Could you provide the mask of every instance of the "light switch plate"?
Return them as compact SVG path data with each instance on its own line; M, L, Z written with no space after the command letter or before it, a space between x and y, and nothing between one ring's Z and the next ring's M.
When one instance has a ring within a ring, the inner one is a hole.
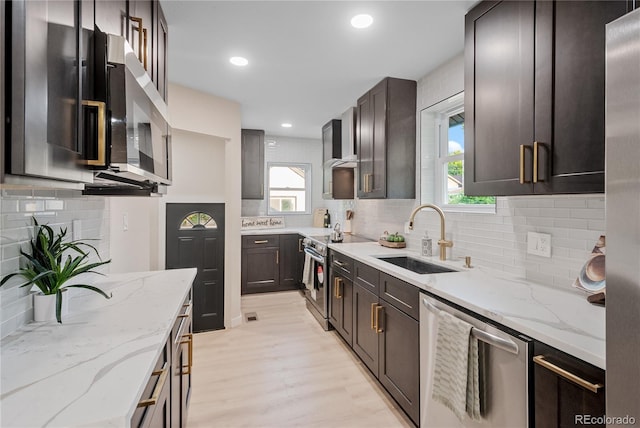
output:
M543 257L551 257L551 235L543 233L528 232L527 237L527 253Z

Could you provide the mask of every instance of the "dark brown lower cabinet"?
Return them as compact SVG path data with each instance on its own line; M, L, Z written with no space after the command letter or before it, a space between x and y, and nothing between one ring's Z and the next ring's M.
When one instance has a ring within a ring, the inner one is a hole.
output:
M353 313L352 346L354 351L416 425L419 424L420 391L419 378L420 369L419 330L419 290L414 286L355 261L355 279L353 285Z
M332 269L330 280L330 292L329 319L330 323L349 345L353 346L353 311L354 289L352 280L346 276L336 271L336 269Z
M138 405L132 417L130 426L137 428L177 428L186 427L187 410L190 394L193 347L192 326L192 292L190 291L183 302L180 312L175 321L169 338L166 343L140 398Z
M145 387L131 421L131 427L148 428L167 428L171 427L171 398L170 389L171 353L170 341L168 341L156 363L153 371L146 386Z
M354 263L353 259L335 251L330 251L329 257L330 265L330 275L329 290L330 294L329 305L329 322L349 345L353 347L353 300L354 290L353 281Z
M605 413L605 371L539 342L534 344L534 386L535 426L547 428L562 427L578 427L582 426L605 427L604 421Z
M419 418L419 398L420 394L419 363L419 322L398 309L390 303L380 298L379 304L382 308L383 319L378 319L380 333L379 352L379 368L378 379L391 395L417 425Z
M298 234L271 234L267 235L246 235L242 237L242 251L241 294L247 294L291 290L298 289L302 279L303 253L301 238Z
M356 281L354 285L353 302L353 349L360 358L374 375L378 378L379 350L379 343L380 337L375 328L374 322L376 308L378 304L378 296L372 293L366 289Z

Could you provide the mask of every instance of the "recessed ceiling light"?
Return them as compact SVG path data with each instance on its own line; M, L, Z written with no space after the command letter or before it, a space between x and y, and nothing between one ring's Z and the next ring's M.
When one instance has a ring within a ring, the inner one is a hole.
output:
M248 61L246 58L237 56L235 57L231 57L229 61L234 65L239 66L244 66L248 65Z
M365 14L361 14L354 16L351 20L351 24L354 28L361 29L369 27L373 22L373 18L371 15Z
M290 123L283 123L280 125L284 128L291 128L292 126L292 124Z

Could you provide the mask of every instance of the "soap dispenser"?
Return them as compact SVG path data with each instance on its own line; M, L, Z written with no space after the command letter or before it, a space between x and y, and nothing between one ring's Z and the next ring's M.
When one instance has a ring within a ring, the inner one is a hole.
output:
M428 235L428 231L425 230L425 233L423 238L422 239L422 256L429 257L433 256L432 255L432 240Z

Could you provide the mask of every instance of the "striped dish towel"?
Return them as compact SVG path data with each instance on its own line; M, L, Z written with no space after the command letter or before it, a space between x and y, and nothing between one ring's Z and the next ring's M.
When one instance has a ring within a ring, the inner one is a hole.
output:
M471 337L472 325L441 310L438 314L438 328L436 342L436 355L434 369L434 379L432 397L435 401L440 402L452 411L461 422L467 415L473 420L480 420L480 389L477 339Z

